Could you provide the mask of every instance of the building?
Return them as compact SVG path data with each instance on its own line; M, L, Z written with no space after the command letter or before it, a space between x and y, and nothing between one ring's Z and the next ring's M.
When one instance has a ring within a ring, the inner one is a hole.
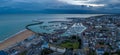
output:
M8 53L2 50L0 51L0 55L8 55Z
M98 48L100 49L96 49L96 51L97 55L103 55L104 53L104 49L102 48Z

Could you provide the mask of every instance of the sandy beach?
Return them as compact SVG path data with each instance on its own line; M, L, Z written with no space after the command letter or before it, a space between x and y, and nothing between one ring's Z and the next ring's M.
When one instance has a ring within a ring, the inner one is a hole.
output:
M28 30L25 30L23 31L19 33L18 33L12 37L7 39L8 40L3 41L5 42L0 43L0 50L2 50L11 46L19 42L24 40L34 34L34 33Z

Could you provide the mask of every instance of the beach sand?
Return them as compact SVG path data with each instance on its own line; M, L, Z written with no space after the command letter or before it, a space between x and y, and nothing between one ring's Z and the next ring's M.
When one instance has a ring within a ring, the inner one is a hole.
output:
M34 34L34 33L28 30L25 30L17 34L10 38L9 38L6 40L0 43L0 50L6 49L7 48L17 43L26 39L32 35Z

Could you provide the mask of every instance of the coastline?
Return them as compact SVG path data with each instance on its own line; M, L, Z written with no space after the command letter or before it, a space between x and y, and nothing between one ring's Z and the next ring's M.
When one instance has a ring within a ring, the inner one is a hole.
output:
M22 30L12 35L7 38L3 39L5 40L0 41L0 43L1 43L9 39L10 38L11 38L16 35L26 30L25 28L24 30Z
M26 39L34 34L33 32L25 29L15 34L1 42L0 43L0 50L6 49L7 48L13 45Z

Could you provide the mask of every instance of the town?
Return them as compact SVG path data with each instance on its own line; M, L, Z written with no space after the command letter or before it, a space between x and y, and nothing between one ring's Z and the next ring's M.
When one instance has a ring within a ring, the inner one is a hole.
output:
M26 28L27 29L35 33L35 34L21 42L19 42L16 44L10 47L0 51L0 53L4 54L5 55L120 55L120 15L103 15L99 16L94 16L86 18L72 17L68 18L67 17L68 21L56 21L42 22L40 21L36 23L27 25Z

